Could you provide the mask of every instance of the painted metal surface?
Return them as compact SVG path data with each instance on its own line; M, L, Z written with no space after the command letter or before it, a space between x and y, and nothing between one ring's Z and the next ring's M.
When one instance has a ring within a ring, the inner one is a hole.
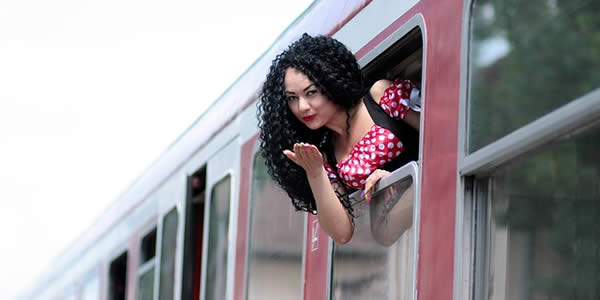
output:
M311 300L326 299L327 294L328 272L328 262L330 254L329 237L319 226L317 215L308 214L307 225L307 237L305 241L305 255L306 259L305 264L304 293L304 300Z
M252 160L254 153L254 146L258 137L257 135L250 139L243 144L241 149L240 170L240 183L238 209L238 222L237 231L235 264L234 281L234 294L233 299L238 300L245 299L247 262L248 228L249 217L250 185L251 178Z

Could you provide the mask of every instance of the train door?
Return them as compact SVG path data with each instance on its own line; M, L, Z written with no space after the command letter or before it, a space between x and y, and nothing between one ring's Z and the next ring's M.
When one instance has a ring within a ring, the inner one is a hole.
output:
M203 167L188 178L188 193L186 198L185 211L186 211L184 256L183 260L182 295L182 299L199 299L200 293L202 258L204 217L206 198L206 167Z

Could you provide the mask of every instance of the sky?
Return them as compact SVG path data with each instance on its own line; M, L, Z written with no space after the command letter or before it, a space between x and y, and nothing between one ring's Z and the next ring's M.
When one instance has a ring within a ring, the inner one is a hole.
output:
M88 228L110 203L122 192L229 86L270 46L281 32L311 4L311 0L279 1L92 0L18 1L0 1L0 264L0 296L9 300L34 280L52 259Z

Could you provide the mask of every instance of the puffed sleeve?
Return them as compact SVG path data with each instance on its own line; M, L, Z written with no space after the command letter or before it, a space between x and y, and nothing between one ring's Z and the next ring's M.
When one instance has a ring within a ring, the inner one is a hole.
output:
M383 95L380 100L379 104L386 113L391 117L395 119L403 119L408 111L411 101L414 102L411 98L418 98L419 91L416 87L415 83L409 80L403 80L397 79L385 90Z
M328 163L324 163L324 167L327 173L327 175L331 183L334 183L338 181L337 175L336 174L333 169Z

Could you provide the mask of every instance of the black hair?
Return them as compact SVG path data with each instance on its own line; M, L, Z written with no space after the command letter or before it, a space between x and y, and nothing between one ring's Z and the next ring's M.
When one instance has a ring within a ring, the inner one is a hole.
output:
M305 33L300 39L294 42L273 60L258 102L258 113L260 133L260 148L265 159L268 173L287 193L296 209L316 213L316 205L304 169L297 165L283 154L284 149L292 150L294 143L304 142L316 145L322 153L333 153L332 133L325 127L312 131L296 118L290 110L286 99L284 81L287 68L293 68L303 73L329 100L345 109L347 122L349 126L349 111L354 107L359 104L365 91L363 75L354 55L340 42L331 37L323 36L317 36L313 37ZM342 203L347 209L349 203Z

